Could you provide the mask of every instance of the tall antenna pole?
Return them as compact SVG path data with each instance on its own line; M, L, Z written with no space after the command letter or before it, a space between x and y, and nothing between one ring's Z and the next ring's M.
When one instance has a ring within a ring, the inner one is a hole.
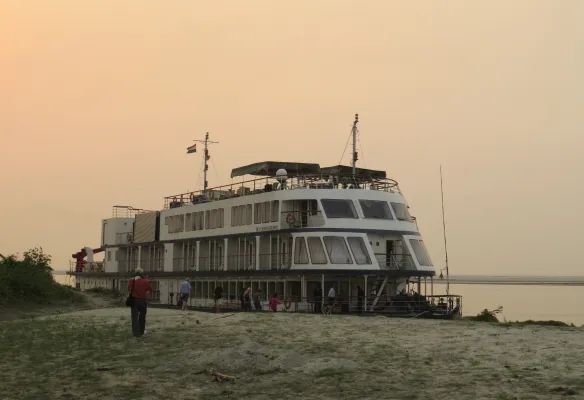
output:
M352 173L353 179L355 179L356 173L356 163L358 159L358 154L356 150L356 138L358 130L357 125L359 121L358 116L358 114L355 114L355 118L352 129L353 148L352 157Z
M207 195L206 193L208 186L207 174L208 170L208 161L210 158L209 150L208 148L209 144L215 144L219 142L209 140L209 132L206 132L204 140L194 140L195 142L202 143L204 144L203 165L204 180L203 183L203 194ZM195 144L187 148L187 154L196 152L196 143Z
M206 132L204 143L204 174L203 191L206 195L206 191L208 186L207 176L208 166L209 153L208 148L209 136L209 132Z
M446 287L446 294L449 295L449 278L448 255L447 248L446 227L445 220L444 201L443 180L442 171L442 167L440 164L440 172L441 192L442 212L443 232L444 242L445 254L445 258L446 280L447 278Z

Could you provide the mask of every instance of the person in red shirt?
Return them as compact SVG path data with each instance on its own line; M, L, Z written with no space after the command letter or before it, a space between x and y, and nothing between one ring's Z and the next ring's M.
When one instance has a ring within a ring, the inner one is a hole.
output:
M280 303L281 303L278 298L278 294L276 293L274 293L270 299L269 304L270 310L273 312L277 312L277 308Z
M143 271L140 267L135 270L136 276L128 281L128 290L133 299L133 304L131 308L132 332L135 337L139 337L144 334L145 330L147 307L147 298L151 296L152 292L152 288L149 280L143 276Z

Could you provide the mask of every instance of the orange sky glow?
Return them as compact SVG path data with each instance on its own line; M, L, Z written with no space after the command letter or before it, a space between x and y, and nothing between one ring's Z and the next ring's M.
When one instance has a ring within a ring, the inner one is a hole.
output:
M355 112L360 114L360 166L385 170L400 183L437 268L444 266L439 166L444 166L446 212L451 273L465 274L581 275L584 221L584 77L584 1L443 1L418 3L403 1L255 1L240 2L77 0L32 1L0 0L0 183L0 254L18 253L39 245L53 256L55 269L67 269L70 255L83 246L99 247L100 220L110 216L113 204L129 204L140 208L161 209L164 196L201 187L201 154L187 156L185 148L208 130L213 140L210 185L228 183L231 168L257 161L273 160L317 162L323 165L339 163Z

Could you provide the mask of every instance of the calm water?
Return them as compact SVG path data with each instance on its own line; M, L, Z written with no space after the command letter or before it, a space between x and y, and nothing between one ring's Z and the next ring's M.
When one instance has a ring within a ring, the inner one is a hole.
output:
M491 310L503 305L503 312L499 315L499 319L511 321L532 319L533 320L558 320L577 325L584 325L584 286L521 285L469 284L451 284L451 293L463 295L463 316L475 315L486 308ZM67 276L55 275L55 281L64 284L73 284L73 279ZM445 285L438 283L435 286L435 295L445 291Z
M486 308L491 310L503 305L503 310L498 319L511 321L532 319L533 320L558 320L577 325L584 325L584 286L514 285L472 284L451 284L451 293L463 295L463 316L475 315ZM437 284L434 292L445 290L443 285Z

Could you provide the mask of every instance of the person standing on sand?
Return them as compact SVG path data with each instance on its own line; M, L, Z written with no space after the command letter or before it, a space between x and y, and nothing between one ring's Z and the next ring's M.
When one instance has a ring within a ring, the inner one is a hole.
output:
M219 312L219 308L218 303L219 301L222 297L223 292L223 288L221 286L217 286L214 290L214 312Z
M132 332L135 337L140 337L144 335L146 322L147 304L146 298L152 294L152 288L149 280L143 277L143 271L140 267L135 270L136 276L128 281L128 290L133 299L131 310Z
M278 294L276 293L274 293L270 299L269 304L270 310L273 312L277 312L277 306L281 303L278 298Z
M314 302L314 312L317 313L321 313L322 309L322 290L320 286L317 286L313 292Z
M248 311L248 312L252 311L252 288L250 287L248 287L245 291L243 295L244 301L244 311Z
M336 292L334 286L331 286L327 295L327 304L331 306L334 306L335 301L336 297Z
M253 300L254 308L255 311L261 311L261 303L260 296L262 292L261 290L256 290L258 291L254 292Z
M188 278L185 278L183 282L181 283L179 291L180 298L181 302L181 306L183 311L186 311L188 306L188 300L191 293L192 289L191 283L189 282Z

